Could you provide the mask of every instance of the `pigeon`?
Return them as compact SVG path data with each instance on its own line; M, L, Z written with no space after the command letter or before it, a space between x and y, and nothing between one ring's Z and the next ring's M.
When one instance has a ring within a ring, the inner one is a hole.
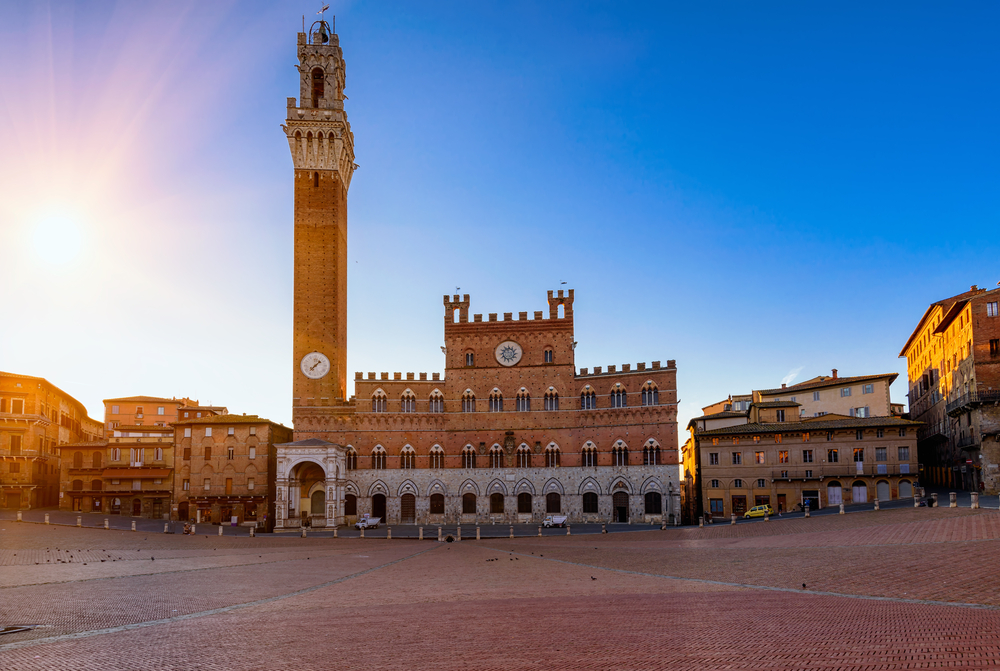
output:
M591 575L591 580L596 580L596 578L592 576Z
M807 589L806 583L802 583L802 589Z

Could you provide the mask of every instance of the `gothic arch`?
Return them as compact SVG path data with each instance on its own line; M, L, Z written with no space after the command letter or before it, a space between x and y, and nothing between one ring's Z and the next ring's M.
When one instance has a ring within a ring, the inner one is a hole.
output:
M396 496L401 496L408 493L416 496L419 492L417 487L415 483L410 479L406 479L398 487Z
M487 489L487 494L500 493L505 496L508 494L506 486L501 480L495 479L489 483Z
M578 490L578 494L581 495L588 492L592 492L601 495L602 493L602 489L598 481L594 477L588 476L581 482Z
M448 495L448 488L442 480L435 478L428 483L426 495L437 494Z
M357 485L357 484L352 481L347 481L344 486L345 494L351 494L355 496L360 496L360 490Z
M475 481L471 479L466 479L461 485L459 491L460 494L470 493L474 493L478 498L480 494L480 490L478 485Z
M381 480L377 480L373 482L369 488L367 495L370 497L376 494L382 494L388 497L389 493L389 490L386 484Z
M543 487L543 494L555 492L561 495L566 495L563 486L559 480L555 478L550 478L545 483Z
M613 493L616 491L623 491L629 494L634 494L631 482L627 479L623 477L617 477L611 480L609 488L609 492Z
M531 494L533 497L536 493L533 484L529 480L522 478L515 486L513 490L513 494L527 493Z
M652 491L662 493L663 495L664 491L658 477L650 476L642 483L640 490L641 495Z

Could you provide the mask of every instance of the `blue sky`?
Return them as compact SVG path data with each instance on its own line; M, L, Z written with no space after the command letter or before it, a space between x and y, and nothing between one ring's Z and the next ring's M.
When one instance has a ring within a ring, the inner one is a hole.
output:
M349 199L349 370L440 372L444 293L470 293L474 313L542 310L547 289L575 288L577 367L677 359L681 426L702 407L729 394L773 387L797 369L796 382L838 368L841 375L898 371L892 398L905 403L905 362L896 355L929 302L998 280L998 13L995 3L500 3L332 2L347 66L346 108L355 133L358 164ZM101 418L101 398L134 394L185 395L289 423L291 387L292 167L280 125L286 97L297 95L295 40L304 12L310 20L320 3L54 3L0 5L0 282L7 304L0 333L0 370L44 376L84 401Z

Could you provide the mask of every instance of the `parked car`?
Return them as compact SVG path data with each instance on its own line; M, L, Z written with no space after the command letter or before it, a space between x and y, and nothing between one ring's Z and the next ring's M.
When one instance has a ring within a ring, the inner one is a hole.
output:
M567 516L557 516L549 515L544 518L543 522L543 526L547 528L554 527L565 527Z
M356 522L355 527L357 529L372 529L376 528L380 525L381 519L380 517L365 517Z
M774 514L773 510L770 505L758 505L745 512L743 516L745 519L750 518L769 516Z

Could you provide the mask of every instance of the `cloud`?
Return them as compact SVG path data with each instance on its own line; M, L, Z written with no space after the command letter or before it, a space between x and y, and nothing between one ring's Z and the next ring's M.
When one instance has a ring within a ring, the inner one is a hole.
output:
M803 368L803 365L793 369L787 373L785 377L781 379L781 384L788 385L792 383L795 378L796 378Z

